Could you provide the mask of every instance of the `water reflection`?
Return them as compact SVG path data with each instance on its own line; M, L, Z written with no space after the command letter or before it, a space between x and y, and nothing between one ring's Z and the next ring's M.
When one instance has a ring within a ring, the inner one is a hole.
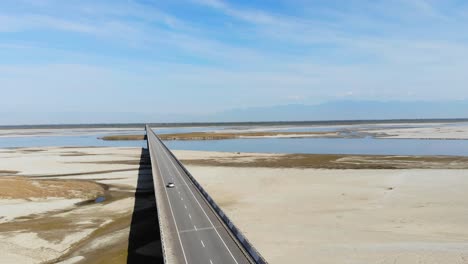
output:
M288 153L340 154L411 155L459 155L468 156L468 140L431 140L409 139L377 139L370 137L364 138L298 138L294 139L286 138L242 139L208 141L166 141L169 148L180 150L195 150L241 152ZM0 148L30 147L65 146L127 147L146 147L146 141L102 141L99 137L110 134L117 134L113 132L96 131L99 133L78 135L11 137L0 137ZM183 128L158 128L154 130L158 133L175 133L220 130L226 129L233 130L235 127L185 127ZM339 126L329 126L325 127L300 127L284 129L288 131L309 131L321 129L333 129L344 128ZM143 133L141 130L136 132Z
M146 147L146 141L104 141L97 138L101 135L85 135L83 136L60 136L20 137L0 137L0 148L30 147L47 147L70 146L74 147L77 146L84 146L107 147Z
M292 153L333 154L363 154L386 155L460 155L464 156L468 155L468 140L430 140L408 139L377 139L369 137L367 138L352 138L348 139L336 138L300 138L296 139L282 138L248 139L223 140L209 141L165 141L169 148L181 150L194 150L240 152Z

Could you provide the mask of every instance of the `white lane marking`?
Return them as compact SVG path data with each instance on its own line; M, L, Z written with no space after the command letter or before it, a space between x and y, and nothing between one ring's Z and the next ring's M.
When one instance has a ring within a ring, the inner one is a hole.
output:
M194 225L195 232L196 231L198 231L197 227Z
M195 230L196 229L182 230L180 232L181 234L184 233L197 231L210 230L215 229L212 227L207 227L203 228L198 228ZM220 228L222 227L217 227Z
M184 258L186 264L188 264L187 258L186 256L182 242L177 224L175 217L170 200L167 192L166 188L162 188L165 190L166 195L169 205L173 220L174 220L174 222L181 247ZM158 163L156 157L154 160L156 161L156 165L158 168L159 174L164 186L166 185L164 179L164 178L162 175L161 170ZM150 150L151 152L151 147Z
M201 243L204 248L205 248L205 244L204 244L203 240L200 240Z
M187 209L187 207L188 206L184 205L185 209Z
M182 202L183 200L183 198L181 197Z
M210 260L210 264L213 264L212 260L210 258L209 262Z
M192 218L190 213L189 216L190 220Z
M233 254L230 250L225 242L217 230L209 217L203 208L191 189L187 183L187 182L181 174L180 172L175 165L173 159L171 159L167 153L167 150L165 148L163 152L169 160L173 167L176 169L177 173L179 176L184 182L190 192L201 209L204 213L206 217L210 223L212 225L218 236L223 243L225 247L228 251L235 262L237 264L239 264L238 263ZM162 144L161 140L160 143Z

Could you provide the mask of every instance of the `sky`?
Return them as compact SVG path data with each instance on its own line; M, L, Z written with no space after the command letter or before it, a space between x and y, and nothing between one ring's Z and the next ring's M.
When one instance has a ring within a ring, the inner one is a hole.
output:
M436 102L468 99L468 1L433 0L309 0L250 0L166 0L1 0L0 5L0 124L49 122L48 116L54 116L58 122L126 122L182 116L197 116L237 109L295 104L315 105L333 101L417 101Z

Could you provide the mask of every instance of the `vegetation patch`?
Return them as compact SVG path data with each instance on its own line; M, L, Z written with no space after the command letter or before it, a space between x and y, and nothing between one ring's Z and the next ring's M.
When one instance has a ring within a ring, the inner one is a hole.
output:
M307 168L330 169L468 169L468 157L444 156L397 156L341 155L313 154L287 154L268 157L262 157L246 159L242 157L238 157L234 156L226 158L196 159L190 159L182 160L183 163L188 165L211 166L246 167L294 168Z
M118 160L100 161L83 162L79 162L79 163L86 164L99 164L118 165L140 165L141 161L140 159L136 159L132 160Z
M130 168L126 169L120 169L110 170L96 171L84 172L74 173L60 174L40 175L35 175L30 177L41 178L55 178L59 177L76 176L88 175L101 174L105 174L118 172L122 172L133 171L138 170L138 168Z
M49 180L35 179L24 177L2 177L0 180L0 198L5 199L20 199L43 198L72 198L93 199L104 194L106 188L99 184L91 181L77 180Z
M42 152L46 151L43 149L21 149L19 150L23 153L31 153Z
M142 140L146 140L146 135L111 135L109 136L105 136L98 139L101 139L107 141L131 141Z
M12 175L20 173L18 172L20 171L10 170L0 170L0 175Z
M98 154L92 154L79 151L68 151L70 152L66 152L60 155L61 156L67 157L66 156L72 157L89 156L94 156Z
M248 132L228 133L206 132L193 132L191 133L185 133L163 134L158 135L161 140L223 140L227 139L250 138L273 137L293 137L297 138L306 137L340 137L337 132ZM100 138L100 139L105 140L145 140L147 136L141 135L113 135Z

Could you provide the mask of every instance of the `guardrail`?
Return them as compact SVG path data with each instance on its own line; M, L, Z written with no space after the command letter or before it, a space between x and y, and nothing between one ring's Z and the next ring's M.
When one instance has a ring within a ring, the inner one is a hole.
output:
M155 166L153 163L151 154L151 150L149 145L148 134L148 128L146 128L147 140L147 146L150 157L150 160L152 167L153 184L156 198L156 205L158 209L159 209L157 214L160 233L161 243L162 252L163 256L163 260L165 264L169 264L167 258L171 256L168 256L166 247L165 242L165 235L164 230L163 221L160 215L162 210L159 208L162 208L160 203L161 199L161 197L157 197L158 195L157 196L158 191L156 187L156 182L155 175L153 172L153 166Z
M229 229L232 233L237 239L245 250L257 264L267 264L267 262L255 248L242 233L222 210L211 197L198 182L185 167L177 158L167 147L155 133L156 138L163 144L162 145L174 159L184 171L192 182L197 188L217 214L224 223Z

